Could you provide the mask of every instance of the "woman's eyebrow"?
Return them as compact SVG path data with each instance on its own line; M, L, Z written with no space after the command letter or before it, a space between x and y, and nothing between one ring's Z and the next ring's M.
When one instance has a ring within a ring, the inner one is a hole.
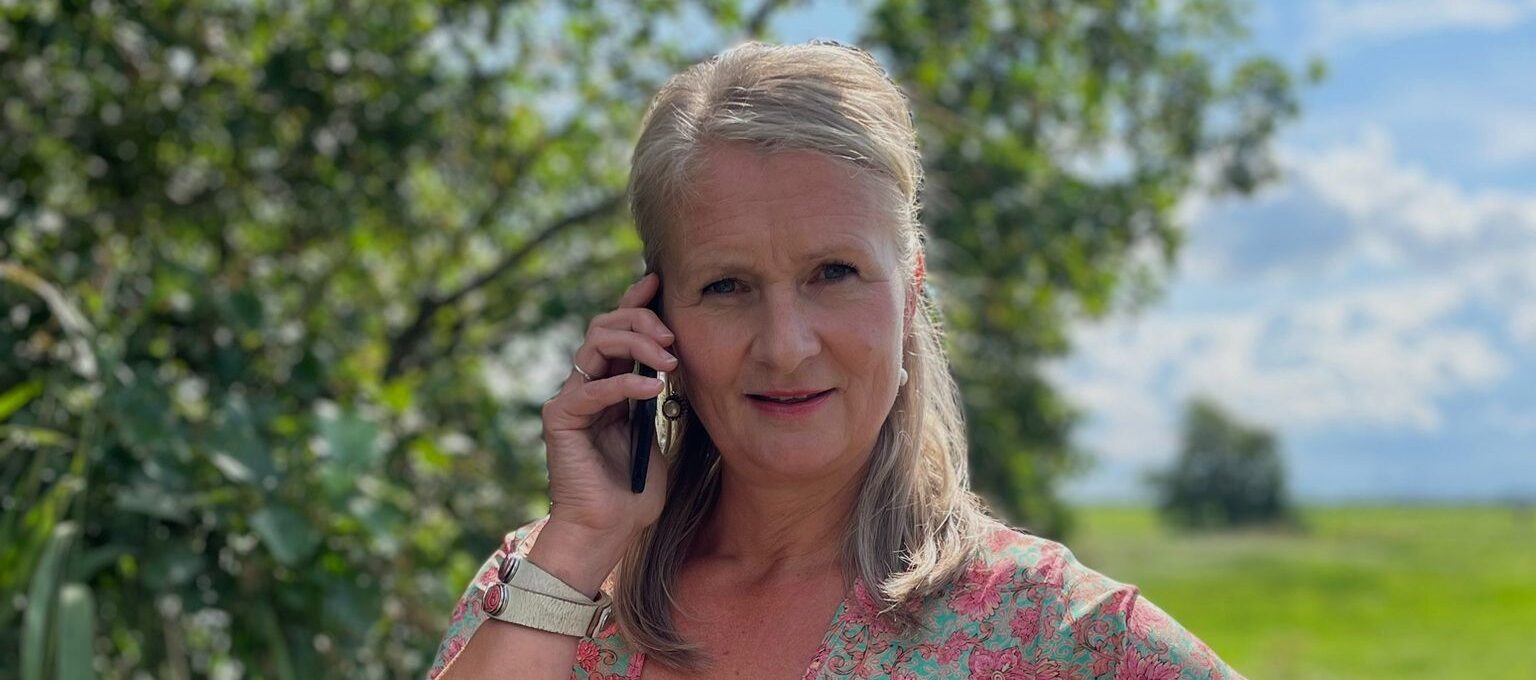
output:
M694 256L698 264L688 270L697 273L714 272L753 271L755 267L751 260L740 259L727 259L708 253L701 253ZM868 255L868 250L862 246L847 244L823 248L801 256L797 260L803 263L820 261L828 259L853 259Z
M820 249L808 255L805 259L810 260L817 260L835 257L845 257L857 255L864 255L868 254L868 247L861 243L846 243Z

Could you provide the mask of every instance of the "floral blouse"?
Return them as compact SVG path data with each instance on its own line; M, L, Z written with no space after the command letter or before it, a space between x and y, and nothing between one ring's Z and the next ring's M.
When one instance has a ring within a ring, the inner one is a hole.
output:
M1141 597L1136 586L1121 584L1080 564L1064 545L995 524L987 535L985 555L975 561L958 581L918 606L920 627L903 636L875 615L876 606L862 582L855 582L848 597L840 604L819 649L803 676L805 680L829 680L834 678L912 680L933 678L1175 680L1243 678L1203 643L1156 606ZM495 581L498 564L509 554L526 555L547 517L513 531L480 570L453 613L448 630L427 675L435 680L487 617L479 606L484 587ZM572 680L632 680L642 678L646 657L620 637L616 620L592 637L579 642L572 672ZM603 587L611 592L613 577Z

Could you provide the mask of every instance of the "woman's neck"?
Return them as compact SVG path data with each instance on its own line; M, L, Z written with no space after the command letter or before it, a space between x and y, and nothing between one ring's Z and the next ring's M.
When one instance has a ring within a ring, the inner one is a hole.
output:
M720 497L694 542L694 557L730 564L731 568L764 579L840 566L845 533L854 509L863 476L861 469L840 477L827 476L810 483L768 485L746 481L726 469L722 471Z

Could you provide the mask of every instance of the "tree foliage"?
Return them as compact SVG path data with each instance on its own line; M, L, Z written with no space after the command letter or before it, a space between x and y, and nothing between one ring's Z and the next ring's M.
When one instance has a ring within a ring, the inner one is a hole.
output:
M1060 536L1068 530L1068 517L1055 495L1056 483L1084 462L1069 440L1080 415L1043 376L1041 364L1068 353L1067 321L1134 309L1155 296L1162 272L1173 266L1182 238L1174 213L1178 199L1194 189L1245 194L1275 174L1266 145L1279 125L1297 113L1294 76L1270 57L1242 55L1239 2L1074 1L892 0L875 9L865 43L880 48L914 100L928 175L924 221L933 235L929 262L944 290L956 372L964 393L971 440L973 479L995 504L1046 534Z
M1210 528L1289 523L1295 518L1286 490L1285 474L1274 434L1263 429L1243 424L1208 399L1193 399L1189 404L1185 416L1183 442L1178 459L1170 469L1154 477L1159 493L1159 508L1166 520L1178 527Z
M281 678L419 675L463 584L503 531L546 511L538 412L587 319L608 308L638 271L638 244L620 198L642 107L671 72L764 29L786 2L427 2L73 2L0 3L0 489L0 649L21 651L0 677L76 672L82 649L96 649L99 675L183 678L219 672ZM1065 442L1076 414L1039 374L1039 363L1066 351L1065 320L1107 312L1131 280L1132 252L1149 246L1171 261L1179 239L1170 211L1203 161L1220 168L1224 185L1244 191L1264 175L1264 144L1294 106L1288 72L1262 58L1221 68L1206 41L1236 35L1227 1L1184 3L1172 11L1151 2L890 3L873 8L864 39L913 96L929 166L930 267L947 314L974 441L977 482L1018 519L1059 532L1065 523L1050 490L1072 461Z

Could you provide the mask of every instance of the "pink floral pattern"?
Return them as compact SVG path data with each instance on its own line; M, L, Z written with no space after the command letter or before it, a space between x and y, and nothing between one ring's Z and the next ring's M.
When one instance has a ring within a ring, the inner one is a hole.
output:
M1024 674L1024 662L1021 654L1017 648L995 650L979 647L970 653L968 660L969 674L971 678L985 678L991 680L1027 680Z
M1080 564L1064 545L994 524L984 542L985 554L968 566L961 578L937 595L912 606L919 625L905 632L880 612L868 589L859 581L839 607L819 649L804 674L805 680L892 678L902 680L938 678L1152 680L1241 680L1242 676L1218 658L1205 644L1140 594L1136 586L1121 584ZM451 615L447 633L426 677L435 680L465 645L485 617L479 605L485 586L495 581L497 568L508 555L525 555L545 521L540 520L513 531L482 568ZM572 680L639 680L646 657L623 641L615 621L592 637L579 642L572 668Z
M991 564L978 561L970 566L959 583L955 585L950 601L952 611L979 621L989 617L996 611L1004 596L1004 588L1012 578L1017 569L1016 565L1006 560Z
M1041 622L1041 615L1039 610L1034 608L1021 608L1016 611L1009 623L1010 629L1015 639L1024 640L1032 640L1039 634Z

